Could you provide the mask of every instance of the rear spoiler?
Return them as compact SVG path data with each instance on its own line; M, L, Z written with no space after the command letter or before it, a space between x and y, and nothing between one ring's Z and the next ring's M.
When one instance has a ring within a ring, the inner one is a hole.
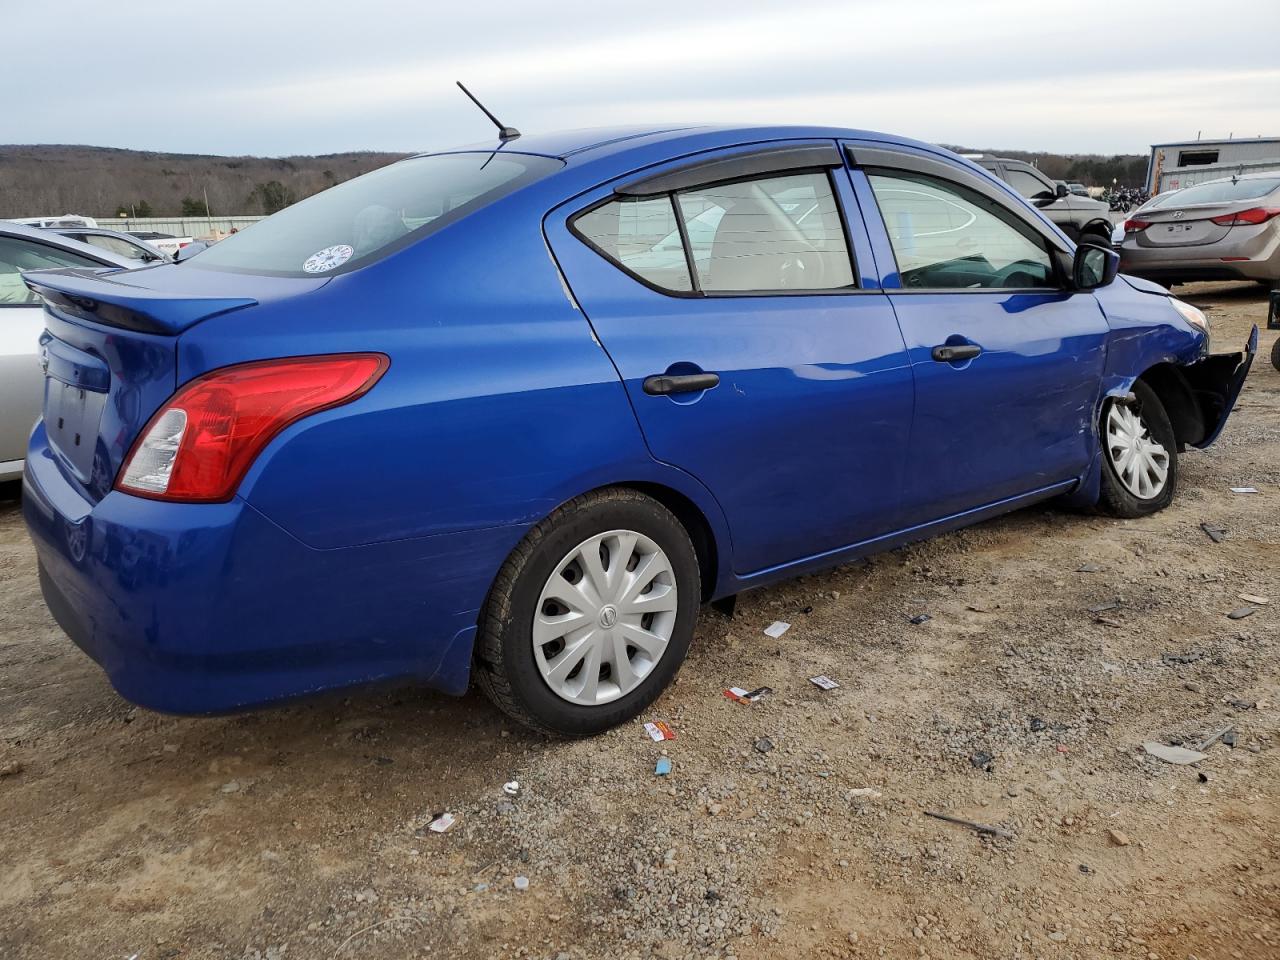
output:
M43 299L52 312L106 325L146 333L174 335L209 317L256 305L258 301L252 298L179 295L116 282L112 275L127 275L133 272L119 269L93 270L79 267L27 272L22 274L25 284Z

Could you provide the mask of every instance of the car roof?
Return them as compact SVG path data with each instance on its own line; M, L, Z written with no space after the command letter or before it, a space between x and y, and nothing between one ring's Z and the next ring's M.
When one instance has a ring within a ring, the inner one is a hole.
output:
M133 260L111 253L104 249L63 236L56 229L33 227L0 219L0 236L32 240L67 250L95 260L105 265L131 267L135 265ZM88 228L66 228L75 229L79 232Z

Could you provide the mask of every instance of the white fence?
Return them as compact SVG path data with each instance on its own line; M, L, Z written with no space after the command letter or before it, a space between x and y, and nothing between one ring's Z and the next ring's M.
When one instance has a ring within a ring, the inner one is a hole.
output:
M226 236L233 229L240 230L264 218L259 216L130 218L104 216L95 218L100 228L131 232L155 232L181 236L191 236L197 238Z

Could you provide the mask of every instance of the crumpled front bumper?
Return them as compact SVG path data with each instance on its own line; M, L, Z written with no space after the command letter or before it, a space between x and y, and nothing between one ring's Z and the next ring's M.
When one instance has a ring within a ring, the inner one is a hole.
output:
M1180 368L1203 414L1204 430L1202 437L1189 445L1202 449L1212 444L1221 432L1244 384L1258 347L1259 329L1254 325L1243 351L1220 354L1209 354Z

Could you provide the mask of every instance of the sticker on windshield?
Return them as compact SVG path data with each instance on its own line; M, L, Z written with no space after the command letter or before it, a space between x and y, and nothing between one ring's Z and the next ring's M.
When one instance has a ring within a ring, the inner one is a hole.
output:
M303 265L303 270L308 273L321 273L333 270L345 263L354 253L353 247L346 244L339 244L322 249L308 258Z

